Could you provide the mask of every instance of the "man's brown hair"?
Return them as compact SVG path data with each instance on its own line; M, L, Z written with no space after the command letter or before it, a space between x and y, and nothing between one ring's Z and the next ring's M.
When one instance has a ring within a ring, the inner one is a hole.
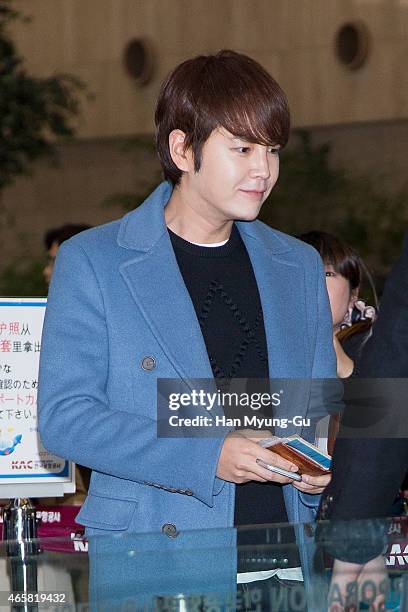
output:
M279 85L261 65L249 57L230 50L223 50L215 55L201 56L188 60L177 66L163 82L157 103L155 117L157 150L164 173L164 177L175 185L179 183L182 172L173 162L169 148L169 134L175 129L180 129L186 134L185 147L192 150L196 172L200 170L202 147L215 128L222 127L235 136L246 141L270 146L277 145L284 146L288 141L290 125L290 114L286 97Z

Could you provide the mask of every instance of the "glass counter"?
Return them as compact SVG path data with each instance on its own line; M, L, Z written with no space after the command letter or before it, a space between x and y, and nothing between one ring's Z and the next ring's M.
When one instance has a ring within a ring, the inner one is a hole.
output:
M79 527L59 538L54 524L54 533L48 536L43 526L37 539L26 542L4 541L0 542L0 610L27 611L45 610L62 612L81 611L109 612L170 611L214 612L223 611L270 611L277 612L306 611L317 612L329 609L340 610L342 605L350 607L352 596L359 598L359 609L370 610L379 597L384 599L386 610L406 610L406 570L408 566L408 516L379 521L347 521L346 528L325 522L317 530L315 525L271 525L197 531L176 532L171 524L164 525L161 533L96 535L86 538ZM368 565L374 555L377 564L375 569L356 582L354 573L355 563L348 564L343 560L336 569L337 584L330 583L336 549L342 557L348 549L361 554ZM347 584L348 571L351 577Z

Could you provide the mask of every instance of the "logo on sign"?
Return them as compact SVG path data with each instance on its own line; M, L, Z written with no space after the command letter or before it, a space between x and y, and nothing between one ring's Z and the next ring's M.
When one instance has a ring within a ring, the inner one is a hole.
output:
M13 460L11 463L11 469L14 470L32 470L33 468L33 461L31 460Z
M0 438L0 456L5 456L9 455L14 452L15 449L17 445L21 443L22 438L22 434L18 434L13 438Z

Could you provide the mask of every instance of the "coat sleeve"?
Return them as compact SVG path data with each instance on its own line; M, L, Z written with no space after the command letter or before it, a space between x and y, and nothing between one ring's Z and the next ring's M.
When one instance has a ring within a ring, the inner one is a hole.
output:
M112 409L106 391L109 374L109 349L108 332L102 293L90 259L80 244L74 239L63 244L60 248L52 280L44 324L40 365L38 406L40 438L45 448L54 454L109 475L196 497L211 508L224 483L215 476L224 438L157 438L156 421L143 415Z

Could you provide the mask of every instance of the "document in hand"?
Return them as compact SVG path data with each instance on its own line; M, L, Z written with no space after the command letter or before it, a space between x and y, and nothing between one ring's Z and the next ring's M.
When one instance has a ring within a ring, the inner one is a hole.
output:
M282 457L298 465L299 469L298 473L316 476L326 474L330 471L331 456L321 450L298 435L293 435L285 438L273 437L261 440L259 444L263 447L276 453Z

